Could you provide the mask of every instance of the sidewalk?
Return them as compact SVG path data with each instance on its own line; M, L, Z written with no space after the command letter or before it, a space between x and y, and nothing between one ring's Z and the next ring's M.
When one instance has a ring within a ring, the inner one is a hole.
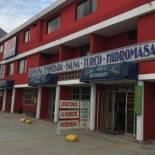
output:
M26 125L19 122L19 118L21 118L21 115L15 114L8 114L0 112L0 155L155 155L155 144L144 143L144 144L139 143L135 143L132 139L122 138L121 136L117 136L104 134L96 134L85 131L70 131L78 134L80 138L80 141L76 143L71 143L64 140L64 134L70 132L63 132L62 136L56 136L56 126L48 122L40 120L33 119L33 125Z

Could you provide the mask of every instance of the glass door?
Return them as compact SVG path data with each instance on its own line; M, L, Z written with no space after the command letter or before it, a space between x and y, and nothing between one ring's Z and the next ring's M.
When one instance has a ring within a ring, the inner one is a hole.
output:
M134 134L135 121L134 110L134 93L126 92L108 92L107 95L106 110L105 114L106 118L106 131L109 132L117 134Z
M114 105L115 101L114 103L115 99L115 94L113 92L109 92L107 95L107 99L106 110L106 131L109 132L114 132Z
M114 114L115 112L114 117L114 129L116 133L121 134L125 133L126 117L126 93L124 92L116 92L115 95L115 110Z

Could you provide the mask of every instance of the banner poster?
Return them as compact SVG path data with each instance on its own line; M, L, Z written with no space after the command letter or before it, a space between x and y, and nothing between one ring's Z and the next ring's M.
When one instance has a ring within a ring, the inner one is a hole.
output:
M143 86L135 86L135 91L134 104L134 110L136 115L141 115L142 113L142 100L143 90Z
M89 128L89 119L90 115L89 117L90 113L90 109L89 111L90 107L90 101L81 101L80 104L80 127L83 128Z
M57 130L59 134L61 130L73 129L88 128L89 126L89 115L90 101L84 100L80 101L72 100L61 100L60 103L59 118L59 122L57 128Z
M75 129L79 128L79 121L77 120L62 120L59 122L60 126L59 125L60 129Z
M76 118L79 119L79 110L62 110L61 109L59 118L62 119L72 119Z
M68 60L57 63L53 63L48 65L43 66L30 69L29 70L29 77L44 75L49 74L54 74L68 72L76 71L81 70L88 68L100 67L97 69L101 69L101 70L106 68L106 72L104 71L105 72L99 75L102 76L109 76L108 69L109 71L109 65L111 64L120 64L124 62L136 62L148 60L155 59L155 41L149 41L151 42L140 43L142 44L137 44L130 46L125 47L108 51L100 51L99 53L82 57ZM7 50L6 55L7 53L7 57L11 55L10 54L9 55L10 51L12 56L14 53L14 45L13 47L11 46L12 47L11 50ZM108 66L108 68L106 67L102 67L104 66ZM95 75L97 74L93 75L91 76L97 76ZM114 68L115 65L113 65Z
M80 102L79 101L65 100L61 100L60 103L60 109L79 109Z
M86 101L88 100L84 101L80 101L80 109L89 109L90 103L90 101Z

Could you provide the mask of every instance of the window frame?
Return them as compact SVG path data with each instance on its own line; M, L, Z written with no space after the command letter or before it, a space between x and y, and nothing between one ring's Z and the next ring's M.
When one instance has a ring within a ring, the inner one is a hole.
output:
M13 63L9 63L7 66L7 75L9 76L13 76L14 74L14 61Z
M73 100L90 100L90 87L72 87L72 94L71 95Z
M90 44L87 44L80 47L80 55L81 57L86 56L88 56L90 52Z
M56 16L46 22L46 34L51 34L53 32L58 31L56 30L60 29L61 23L61 16L59 15ZM49 24L53 22L54 20L58 19L59 22L58 21L59 24L57 25L59 26L53 29L54 30L49 31Z
M4 50L4 45L2 44L0 44L0 52L1 54Z
M27 60L26 59L23 59L19 60L18 70L18 74L23 74L27 72ZM21 64L23 61L23 67ZM21 68L22 67L24 68Z
M37 105L38 97L38 89L36 88L33 88L29 89L24 89L23 92L22 100L24 105L36 106Z
M30 34L30 29L29 29L25 31L24 32L24 43L26 43L30 42L30 37L31 39ZM27 34L28 34L28 35L27 36Z
M97 0L96 1L96 6L94 11L93 9L94 5L93 7L92 2L94 0L81 0L79 1L81 2L77 3L76 8L76 14L74 15L76 15L75 19L78 20L82 19L82 18L91 14L95 12L96 12L97 8ZM85 15L81 16L83 17L78 18L78 7L87 2L88 2L89 2L89 7L90 5L89 12L89 13Z

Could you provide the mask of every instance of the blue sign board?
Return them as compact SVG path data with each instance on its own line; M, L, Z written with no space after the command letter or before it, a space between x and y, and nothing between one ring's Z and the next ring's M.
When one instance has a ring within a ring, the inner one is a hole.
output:
M37 76L29 77L28 81L28 85L32 86L45 85L53 85L57 83L57 75L55 74L46 74L48 75L43 75Z
M40 67L34 68L29 70L29 77L35 76L42 75L57 73L68 72L72 71L81 70L85 68L100 66L108 65L111 64L115 64L123 62L129 62L142 61L155 58L155 41L151 41L153 42L148 42L140 44L138 44L122 48L104 52L93 55L83 57L75 59L68 60L63 62L52 64Z
M80 81L85 82L93 80L117 80L126 79L137 80L138 78L137 67L136 63L125 62L123 63L113 64L101 66L99 66L91 68L86 68L82 70L81 74Z
M14 83L14 81L12 80L0 80L0 88L9 88L13 87Z

